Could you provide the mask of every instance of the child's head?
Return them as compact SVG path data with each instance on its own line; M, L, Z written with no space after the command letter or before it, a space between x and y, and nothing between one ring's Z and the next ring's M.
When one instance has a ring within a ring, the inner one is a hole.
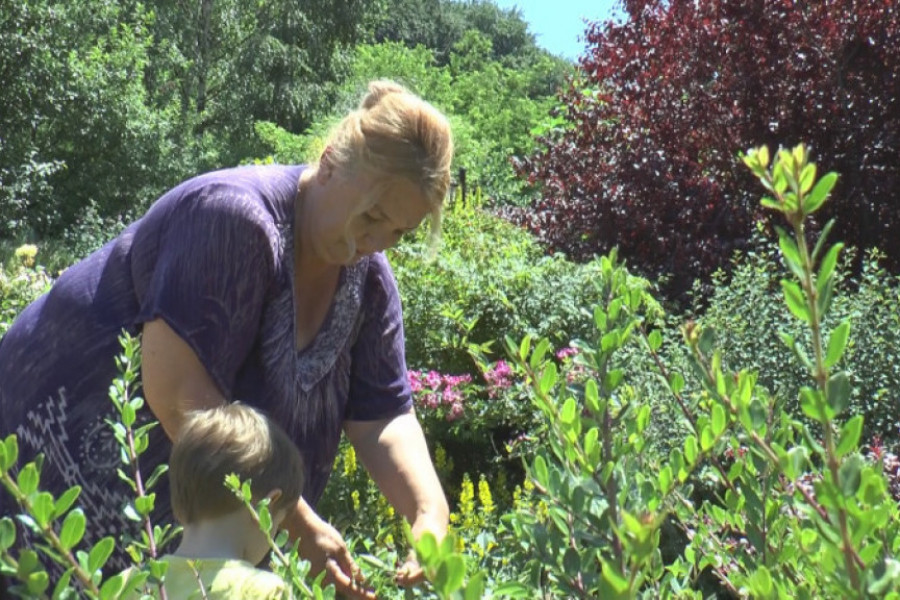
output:
M172 508L175 518L184 526L208 519L218 518L241 508L243 503L224 484L225 476L233 472L243 481L250 480L254 501L258 501L278 490L269 507L271 514L284 513L296 503L302 491L304 473L303 462L298 449L281 428L260 412L246 405L237 402L210 409L189 413L173 446L169 466Z

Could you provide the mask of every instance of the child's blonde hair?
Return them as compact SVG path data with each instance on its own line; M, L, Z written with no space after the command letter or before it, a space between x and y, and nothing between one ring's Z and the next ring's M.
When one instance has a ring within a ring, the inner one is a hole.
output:
M214 408L189 413L172 448L169 465L172 510L176 519L183 525L221 516L242 507L242 503L224 483L225 477L234 472L243 481L250 480L254 500L259 500L277 487L283 492L269 507L273 513L296 504L302 491L304 476L303 460L297 447L277 424L256 409L236 402Z

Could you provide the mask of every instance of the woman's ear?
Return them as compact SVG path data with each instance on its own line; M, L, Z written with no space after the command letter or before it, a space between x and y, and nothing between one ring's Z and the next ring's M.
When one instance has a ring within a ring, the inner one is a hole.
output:
M317 178L320 184L326 183L331 177L335 168L333 160L333 151L331 146L327 146L323 151L320 157L317 172Z

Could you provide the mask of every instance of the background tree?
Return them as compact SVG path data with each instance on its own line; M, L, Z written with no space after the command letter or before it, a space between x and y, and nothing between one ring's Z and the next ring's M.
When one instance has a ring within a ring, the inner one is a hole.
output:
M751 197L752 183L735 160L737 151L761 144L790 146L802 139L810 142L822 169L840 172L835 198L817 223L838 216L836 237L856 246L883 248L894 271L900 266L900 206L896 197L900 176L900 15L897 3L854 0L806 3L771 0L752 4L735 0L688 1L628 0L624 23L594 23L587 30L588 51L579 61L579 72L562 95L567 126L544 138L542 150L521 165L520 173L543 185L543 197L532 212L519 217L553 247L582 259L618 246L630 263L652 274L671 273L673 291L685 290L694 278L726 265L732 249L745 245L760 211Z
M107 0L84 2L51 2L44 0L4 3L0 13L0 104L0 204L0 238L13 232L58 233L77 216L96 206L97 212L123 212L167 174L146 167L157 167L159 155L171 149L166 142L169 132L168 114L146 110L142 76L147 60L148 16L139 8Z
M368 0L318 0L299 3L282 0L268 0L256 3L228 0L188 3L172 0L152 0L156 15L153 75L160 85L170 80L177 89L183 114L193 114L193 134L198 137L209 136L217 140L214 154L207 158L215 165L236 163L263 150L253 133L253 123L260 120L271 121L289 130L299 132L305 129L331 106L335 97L335 84L344 77L346 65L345 55L362 34L367 12L376 4Z

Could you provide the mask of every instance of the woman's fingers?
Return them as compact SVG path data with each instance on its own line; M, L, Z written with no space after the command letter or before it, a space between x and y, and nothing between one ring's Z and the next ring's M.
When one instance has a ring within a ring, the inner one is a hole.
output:
M346 550L340 554L340 559L334 556L327 557L325 565L326 579L334 583L337 590L350 598L362 600L377 600L374 590L366 587L364 579L359 569Z
M425 579L424 571L414 558L410 558L402 565L398 569L395 576L395 582L402 587L408 587L422 583Z

